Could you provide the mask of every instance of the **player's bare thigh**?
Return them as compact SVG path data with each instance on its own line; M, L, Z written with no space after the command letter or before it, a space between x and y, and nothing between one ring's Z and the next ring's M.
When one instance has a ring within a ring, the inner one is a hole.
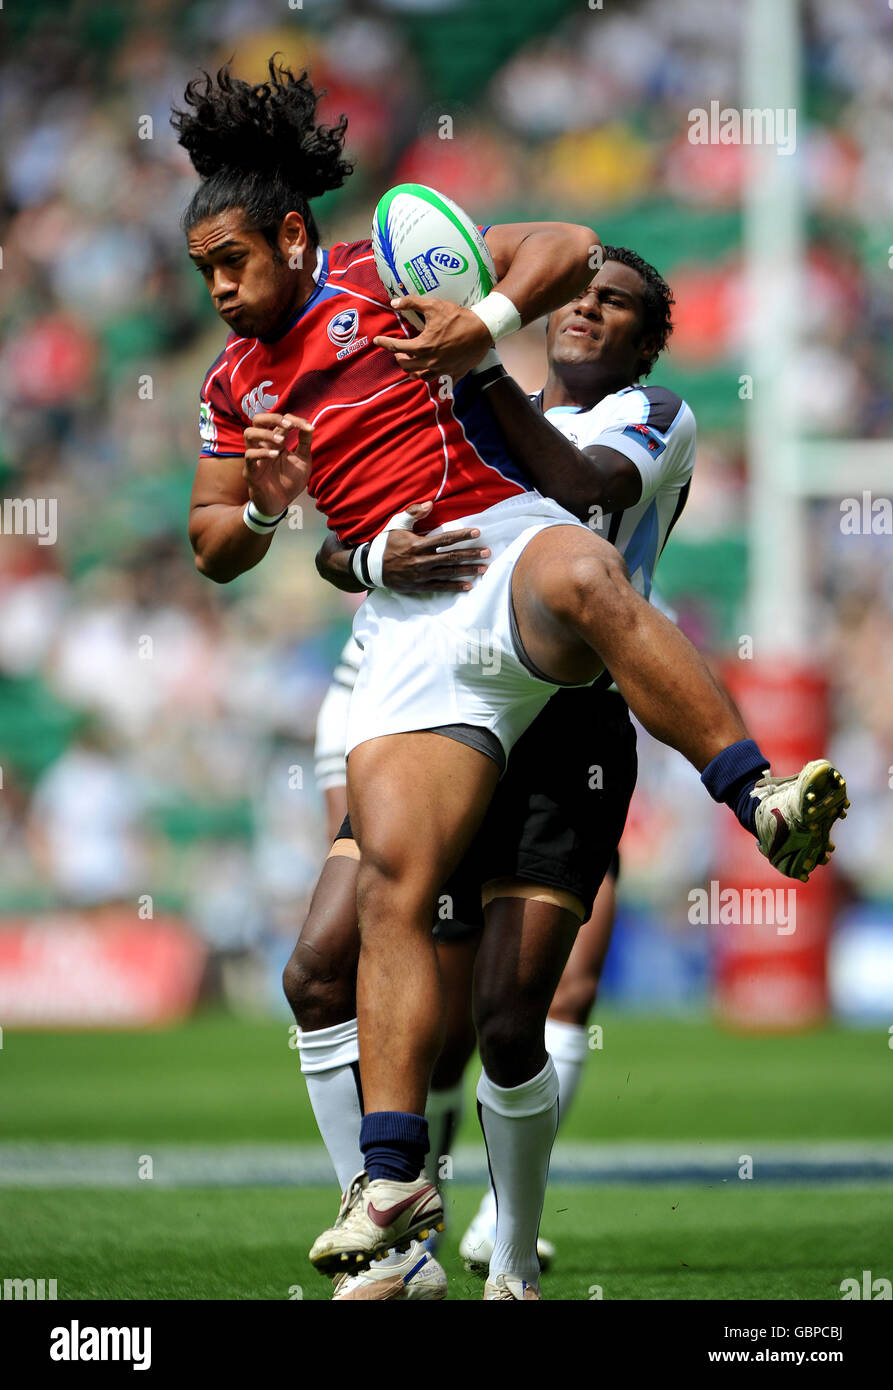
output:
M542 672L560 683L583 684L601 673L601 663L592 648L577 635L575 624L577 615L598 605L605 623L622 623L624 600L635 597L626 577L626 567L616 548L583 527L556 526L543 529L529 541L519 557L512 575L512 600L521 642L529 659Z
M348 759L348 798L352 827L361 850L360 893L371 881L399 888L413 909L426 909L425 927L429 932L435 894L461 859L481 821L500 777L496 762L478 750L449 737L425 730L372 738L353 748Z

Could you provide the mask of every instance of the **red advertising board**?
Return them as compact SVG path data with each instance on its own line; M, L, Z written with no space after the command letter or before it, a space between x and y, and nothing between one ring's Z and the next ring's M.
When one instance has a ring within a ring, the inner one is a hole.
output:
M808 884L783 877L755 852L753 839L729 815L723 818L717 875L721 890L732 889L736 902L752 902L754 890L771 890L780 910L774 923L718 922L715 939L717 943L715 990L719 1015L730 1027L774 1031L801 1029L821 1023L828 1013L827 960L833 901L833 882L828 868L814 874ZM828 737L828 695L826 678L815 669L775 661L766 664L745 660L729 663L722 674L758 744L771 761L773 774L797 772L805 762L825 754Z
M104 910L96 913L76 911L0 920L0 1027L88 1028L95 1027L135 1028L174 1022L189 1014L196 1002L207 955L205 944L182 922L172 917L142 921L123 910Z

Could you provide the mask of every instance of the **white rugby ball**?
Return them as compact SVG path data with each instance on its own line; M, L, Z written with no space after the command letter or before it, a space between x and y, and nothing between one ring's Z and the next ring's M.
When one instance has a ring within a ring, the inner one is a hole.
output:
M408 183L395 186L384 195L375 209L372 232L373 251L378 274L391 297L410 294L435 296L462 307L469 307L487 296L496 282L497 276L492 256L483 236L469 216L449 198L424 185ZM421 329L423 323L418 314L405 310L404 317Z

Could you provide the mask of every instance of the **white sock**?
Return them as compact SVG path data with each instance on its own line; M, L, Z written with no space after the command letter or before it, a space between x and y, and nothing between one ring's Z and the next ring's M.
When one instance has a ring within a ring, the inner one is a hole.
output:
M588 1055L588 1029L583 1025L569 1024L547 1018L545 1025L545 1046L553 1061L558 1078L559 1088L559 1126L564 1120L580 1083L584 1063ZM491 1186L481 1200L474 1222L490 1232L491 1239L495 1239L497 1213L495 1196Z
M463 1087L461 1082L449 1089L429 1091L426 1109L426 1117L428 1121L430 1148L425 1162L426 1170L430 1179L436 1182L443 1175L439 1172L442 1159L451 1155L453 1142L461 1120L463 1105Z
M570 1024L547 1018L545 1025L545 1048L553 1059L559 1082L559 1106L561 1123L565 1119L582 1077L583 1065L588 1055L588 1030L585 1025Z
M495 1241L497 1212L495 1195L491 1185L482 1198L477 1212L473 1220L475 1225L487 1230L491 1240Z
M496 1242L490 1264L491 1278L505 1272L537 1286L540 1271L536 1245L548 1175L549 1161L558 1121L558 1079L550 1056L541 1072L518 1087L498 1088L483 1071L476 1090L497 1206Z
M362 1116L358 1072L359 1059L357 1021L353 1019L322 1029L311 1031L299 1030L298 1039L301 1069L321 1136L333 1165L341 1193L346 1191L353 1177L365 1167L359 1144L360 1128Z

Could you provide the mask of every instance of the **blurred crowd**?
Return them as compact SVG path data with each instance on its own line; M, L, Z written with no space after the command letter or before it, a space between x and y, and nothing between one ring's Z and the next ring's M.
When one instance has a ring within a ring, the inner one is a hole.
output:
M416 179L440 188L487 222L535 217L578 218L654 260L677 293L676 334L656 378L686 395L701 423L692 502L670 545L665 586L685 628L717 656L735 646L747 581L742 539L746 466L739 374L745 371L741 205L747 150L688 141L690 109L741 104L741 32L746 8L736 0L635 0L602 7L528 0L309 0L293 7L275 0L35 1L0 14L7 31L0 71L0 321L0 498L58 498L58 542L0 532L0 911L133 900L142 892L183 913L220 950L280 949L295 929L325 850L320 797L312 779L314 717L351 619L353 600L321 584L311 562L324 528L311 506L276 541L260 569L220 590L195 574L184 526L198 443L198 389L226 334L185 254L177 221L196 179L168 126L169 109L194 71L234 57L237 74L259 79L273 50L327 88L323 115L349 114L348 145L358 172L317 210L326 241L365 237L375 199L390 183ZM797 155L809 209L806 338L797 381L809 433L828 438L888 438L893 432L893 308L889 246L893 191L893 11L879 0L804 2L804 110L799 113ZM893 600L888 537L842 535L837 498L811 507L813 577L834 698L834 748L851 776L854 832L841 837L838 859L854 898L893 899L893 861L881 851L893 838L893 707L889 701ZM709 867L712 807L675 756L649 747L631 829L624 891L630 902L679 903ZM506 347L505 360L529 389L542 382L542 329L534 325Z

